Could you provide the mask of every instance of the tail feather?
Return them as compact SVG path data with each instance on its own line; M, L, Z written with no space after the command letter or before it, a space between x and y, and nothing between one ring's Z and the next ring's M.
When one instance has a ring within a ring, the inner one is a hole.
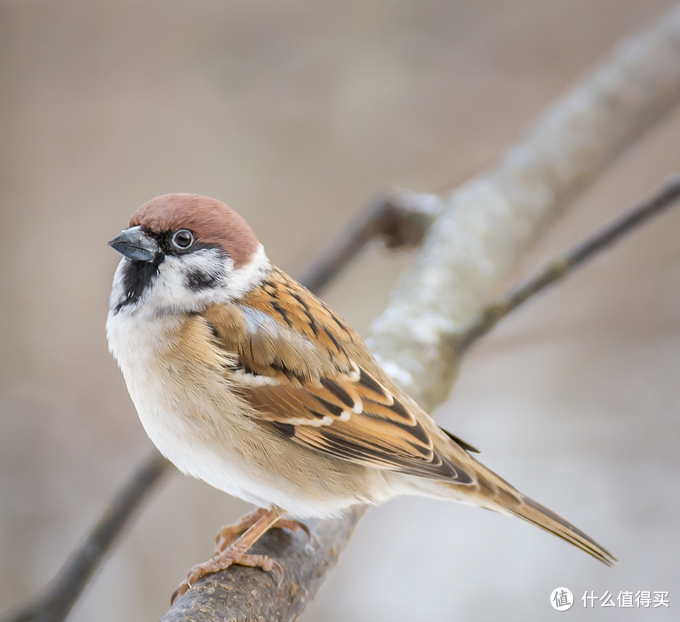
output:
M477 487L477 504L483 507L503 513L516 516L552 534L582 550L601 562L610 567L618 562L612 554L582 531L549 509L521 493L506 481L483 465L475 460L474 465L475 476Z
M522 496L522 503L518 506L503 508L508 512L566 541L584 551L606 565L610 567L617 563L616 558L608 551L583 532L567 521L547 508L527 497Z
M449 460L456 466L456 471L461 470L468 474L471 484L463 484L459 481L449 482L426 480L419 478L409 480L420 495L442 497L476 505L480 507L501 513L516 516L552 534L582 550L609 567L619 563L612 554L582 531L549 509L521 493L510 484L468 453L472 448L452 435L443 431L452 442L449 447ZM413 494L412 489L408 491Z

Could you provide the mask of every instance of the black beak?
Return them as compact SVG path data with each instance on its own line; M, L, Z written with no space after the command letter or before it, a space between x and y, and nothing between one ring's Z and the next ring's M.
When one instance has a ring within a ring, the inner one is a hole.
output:
M120 235L109 241L107 244L129 259L138 261L153 262L161 255L161 250L157 242L145 233L140 226L135 226L123 231Z

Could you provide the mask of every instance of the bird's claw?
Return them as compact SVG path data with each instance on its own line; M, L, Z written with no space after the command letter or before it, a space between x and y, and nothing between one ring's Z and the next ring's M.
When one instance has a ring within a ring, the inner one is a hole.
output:
M240 565L250 567L258 567L267 572L274 571L278 574L277 589L283 584L284 570L283 565L278 562L265 555L250 555L246 554L236 557L230 554L229 549L219 555L204 563L195 565L188 574L186 579L181 583L173 593L171 597L171 607L176 600L187 592L199 579L208 574L212 574L226 569L233 565Z

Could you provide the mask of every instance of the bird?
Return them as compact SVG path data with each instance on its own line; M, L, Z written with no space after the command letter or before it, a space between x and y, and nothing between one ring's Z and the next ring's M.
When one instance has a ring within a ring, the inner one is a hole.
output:
M219 529L214 557L193 567L171 598L185 594L200 577L239 564L284 573L279 561L247 551L271 527L308 531L303 519L336 517L357 504L377 505L402 494L463 502L522 519L561 538L609 566L617 562L611 553L565 519L523 494L476 459L477 449L441 427L385 372L356 332L321 300L271 262L246 220L219 200L195 194L179 193L156 196L136 210L125 229L108 244L122 255L114 275L107 319L108 346L119 366L144 429L159 451L183 472L256 506L235 524Z

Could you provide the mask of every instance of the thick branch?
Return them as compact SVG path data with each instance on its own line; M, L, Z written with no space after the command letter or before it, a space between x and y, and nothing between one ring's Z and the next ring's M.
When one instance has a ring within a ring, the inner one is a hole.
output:
M680 95L680 10L675 10L654 28L617 48L611 59L577 86L538 123L523 143L514 148L495 169L472 180L447 200L442 215L435 221L419 257L397 287L392 304L375 324L371 346L386 370L429 410L445 399L455 376L457 360L451 337L489 304L506 284L543 227L614 158L664 112L677 102ZM164 617L163 622L276 619L293 620L313 596L346 544L357 518L355 514L330 523L321 522L311 525L315 544L308 552L291 536L269 533L258 543L257 551L281 560L286 568L284 583L276 590L270 576L255 569L238 568L202 578ZM214 598L221 598L221 607L214 606Z

